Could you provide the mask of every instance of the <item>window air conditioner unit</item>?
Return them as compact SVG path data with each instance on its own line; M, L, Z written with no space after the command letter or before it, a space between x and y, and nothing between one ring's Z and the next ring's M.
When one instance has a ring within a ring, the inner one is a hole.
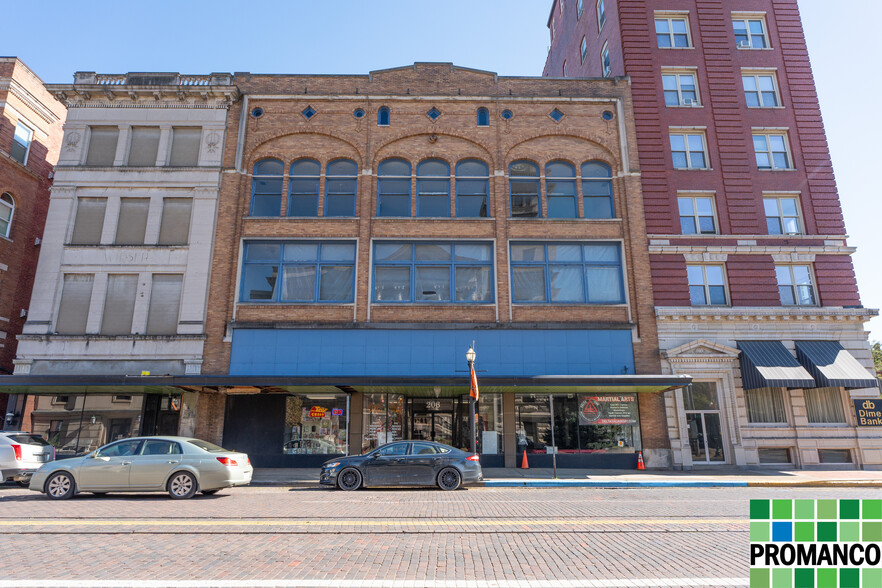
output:
M695 100L691 98L684 98L683 102L685 106L692 106L695 104Z
M700 107L701 105L701 103L697 100L693 100L691 106L696 107Z
M743 40L738 43L738 47L741 48L751 48L751 44L749 40Z

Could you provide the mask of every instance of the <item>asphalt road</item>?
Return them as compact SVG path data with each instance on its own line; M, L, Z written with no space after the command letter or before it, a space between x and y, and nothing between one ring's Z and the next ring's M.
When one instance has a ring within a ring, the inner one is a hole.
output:
M0 489L0 562L0 587L53 586L348 586L453 587L529 586L533 588L583 586L748 586L748 511L750 498L866 498L879 490L764 488L697 489L473 488L448 493L436 490L366 490L350 493L326 489L255 487L226 490L214 496L176 502L163 495L81 495L69 501L51 501L34 492L3 485Z

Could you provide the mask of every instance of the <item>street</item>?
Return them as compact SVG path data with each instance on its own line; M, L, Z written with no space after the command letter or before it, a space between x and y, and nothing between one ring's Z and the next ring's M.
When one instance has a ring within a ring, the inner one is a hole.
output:
M448 493L434 490L368 490L351 493L318 488L254 487L226 490L214 496L176 502L164 495L83 495L57 503L31 491L5 486L0 489L0 551L19 556L0 559L0 586L250 586L697 586L747 586L748 498L864 498L877 490L844 488L598 489L574 488L472 488Z

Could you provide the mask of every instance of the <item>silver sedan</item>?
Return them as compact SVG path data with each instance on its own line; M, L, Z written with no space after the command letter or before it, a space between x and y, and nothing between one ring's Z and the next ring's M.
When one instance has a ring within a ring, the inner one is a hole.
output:
M111 492L168 492L173 499L191 498L198 491L210 495L224 488L249 484L254 472L247 454L229 451L211 443L197 439L182 437L143 437L122 440L106 445L82 457L59 460L44 465L34 473L28 488L45 494L52 499L66 499L81 491L102 495Z

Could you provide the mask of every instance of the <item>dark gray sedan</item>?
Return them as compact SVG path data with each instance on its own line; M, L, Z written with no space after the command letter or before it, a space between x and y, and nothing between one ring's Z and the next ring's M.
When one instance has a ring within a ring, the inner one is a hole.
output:
M484 480L478 456L443 444L424 441L401 441L384 445L364 455L335 458L322 465L320 483L348 490L356 490L362 487L399 486L436 486L444 490L455 490L465 484L471 484Z

